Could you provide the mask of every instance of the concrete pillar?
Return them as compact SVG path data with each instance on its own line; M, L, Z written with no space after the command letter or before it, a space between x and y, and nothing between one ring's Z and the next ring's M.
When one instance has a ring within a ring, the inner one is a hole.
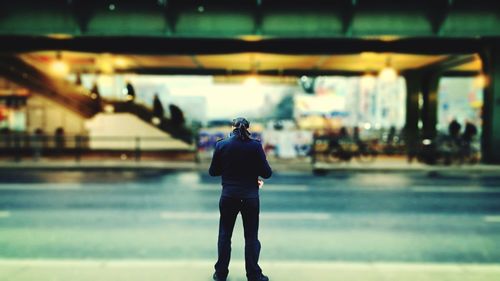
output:
M487 78L487 84L484 93L483 113L482 140L482 152L483 162L490 164L500 164L500 42L497 42L487 48L480 54L483 62L483 71Z
M418 124L420 120L420 110L419 101L421 93L422 88L421 81L421 74L417 72L409 72L404 75L406 82L406 88L407 92L406 101L406 113L404 133L405 140L407 148L407 153L408 161L411 162L417 154L420 137L419 128Z
M407 94L406 101L406 108L405 129L405 133L408 138L417 139L419 136L418 130L419 132L418 124L420 119L419 112L419 97L421 93L421 74L413 72L404 75L406 82L406 90Z
M421 111L422 129L422 137L432 139L436 137L437 133L436 127L437 125L437 100L439 80L439 75L434 73L427 73L422 76L421 84L422 82L422 93L423 103Z

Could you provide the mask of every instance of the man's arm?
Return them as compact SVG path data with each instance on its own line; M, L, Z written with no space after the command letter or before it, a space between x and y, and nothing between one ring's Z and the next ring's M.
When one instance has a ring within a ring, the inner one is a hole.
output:
M219 144L220 143L216 143L215 149L213 155L210 166L209 170L209 174L212 176L221 176L222 172L222 165L220 157Z
M259 142L258 154L260 162L261 168L258 175L266 179L271 177L272 173L272 170L266 158L265 152L264 151L262 147Z

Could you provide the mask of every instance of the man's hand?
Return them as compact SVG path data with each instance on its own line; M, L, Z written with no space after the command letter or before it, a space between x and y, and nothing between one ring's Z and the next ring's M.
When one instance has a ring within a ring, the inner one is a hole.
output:
M262 179L258 179L258 184L259 188L262 188L264 184L264 181Z

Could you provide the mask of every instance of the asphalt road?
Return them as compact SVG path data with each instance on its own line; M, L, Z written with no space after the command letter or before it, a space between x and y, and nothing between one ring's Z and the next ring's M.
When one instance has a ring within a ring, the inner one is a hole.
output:
M260 238L262 245L261 259L281 261L423 262L456 263L500 263L500 177L475 177L466 175L454 177L428 177L422 174L344 173L318 177L306 174L277 174L266 182L261 193L261 221ZM0 173L0 259L148 259L215 260L218 218L219 179L195 172L161 173L73 172L14 173ZM233 239L233 259L243 260L243 235L240 218Z

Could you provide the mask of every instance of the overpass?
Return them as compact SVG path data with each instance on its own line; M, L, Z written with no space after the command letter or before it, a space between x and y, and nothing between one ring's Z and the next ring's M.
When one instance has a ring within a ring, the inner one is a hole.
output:
M482 147L485 163L500 163L500 152L494 149L500 142L500 19L500 4L494 1L442 0L433 1L349 0L272 1L261 0L235 1L215 0L184 1L180 0L118 1L53 0L47 1L20 0L0 3L0 23L1 53L18 58L37 67L36 57L55 56L55 50L67 55L88 53L92 56L109 53L135 59L136 63L114 69L120 73L235 75L256 73L275 76L360 75L384 65L387 53L398 63L397 70L406 78L408 94L406 124L415 136L419 130L418 123L422 121L422 134L428 138L436 134L437 86L441 76L470 76L483 74L488 77L484 95ZM97 72L95 68L82 66L78 71ZM423 101L421 108L418 103L420 96Z

